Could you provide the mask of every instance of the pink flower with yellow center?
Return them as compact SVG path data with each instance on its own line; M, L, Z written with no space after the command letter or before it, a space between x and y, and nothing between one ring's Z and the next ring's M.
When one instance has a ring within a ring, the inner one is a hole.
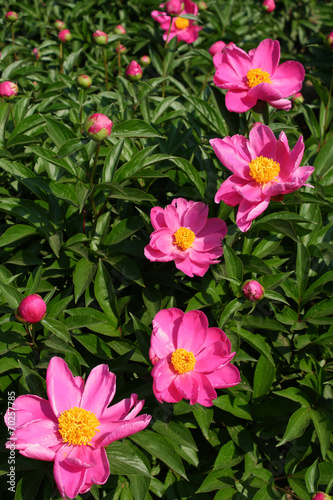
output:
M218 87L228 90L225 100L227 110L235 112L245 112L254 107L258 100L266 101L273 107L286 110L291 108L291 102L288 98L301 90L305 74L304 66L296 61L288 61L279 65L280 55L280 43L276 40L267 39L262 41L256 49L251 50L248 54L234 44L225 48L220 56L219 63L214 78L214 84Z
M177 42L183 41L187 43L193 43L199 37L199 32L202 28L196 25L195 21L180 17L170 17L166 12L154 11L151 14L154 20L160 23L161 27L164 31L163 39L169 41L177 35ZM197 16L198 12L198 6L190 0L184 0L183 4L185 8L181 11L181 15L189 14ZM164 8L165 4L161 4L159 8ZM171 24L171 31L170 28L170 22Z
M311 166L300 166L304 151L303 137L301 136L292 150L290 150L286 134L282 131L277 140L271 128L258 122L251 130L248 139L240 135L236 135L222 139L213 139L209 141L219 159L234 174L222 183L215 196L215 203L222 201L231 206L239 205L236 221L241 231L245 232L250 228L252 221L266 209L271 198L281 201L284 195L295 191L303 186L315 168Z
M227 227L225 222L218 218L208 219L208 206L201 202L188 201L182 198L178 198L165 208L155 207L151 210L150 216L152 225L155 230L150 237L150 243L145 247L144 254L151 261L168 262L174 260L176 267L190 277L195 275L202 276L207 272L210 265L218 263L218 259L223 253L221 241L227 233Z
M40 460L54 461L54 477L62 498L73 498L88 491L93 484L105 484L110 474L109 462L104 448L111 443L140 431L149 424L151 416L145 414L137 416L144 405L144 401L138 401L136 393L109 408L116 389L116 376L110 372L106 364L99 365L93 369L85 382L80 376L74 377L63 359L54 356L50 361L47 369L46 380L48 400L32 395L19 396L15 401L15 425L11 425L8 410L5 416L6 425L15 431L6 445L9 449L15 442L15 448L24 456Z
M237 385L240 381L240 375L238 369L230 363L235 354L231 352L231 342L222 330L214 327L210 328L205 314L201 311L190 311L185 313L175 307L158 312L153 321L153 329L149 354L150 359L154 367L151 373L153 377L153 391L158 402L177 402L185 398L192 404L199 403L204 406L213 406L213 400L217 398L216 388L225 388Z

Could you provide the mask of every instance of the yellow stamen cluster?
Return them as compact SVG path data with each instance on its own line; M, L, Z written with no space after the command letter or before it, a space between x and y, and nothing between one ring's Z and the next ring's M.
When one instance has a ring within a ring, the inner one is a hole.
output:
M254 68L256 69L252 69L247 72L247 83L250 88L251 88L263 82L272 84L272 82L270 78L270 74L267 72L259 68Z
M174 244L178 246L179 249L184 250L185 250L191 247L195 239L195 233L191 230L187 228L181 227L174 233Z
M276 178L280 171L280 164L272 159L260 156L250 161L249 165L251 177L257 182L264 184Z
M101 424L94 413L82 408L74 407L61 413L58 419L59 427L58 429L63 439L63 441L73 445L89 445L92 439L99 430L95 428Z
M175 350L172 354L171 358L171 362L175 370L180 374L182 374L193 370L195 366L196 360L194 354L182 348Z
M176 17L175 22L175 24L176 28L181 30L187 28L188 28L189 24L190 24L188 19L183 18L179 17Z

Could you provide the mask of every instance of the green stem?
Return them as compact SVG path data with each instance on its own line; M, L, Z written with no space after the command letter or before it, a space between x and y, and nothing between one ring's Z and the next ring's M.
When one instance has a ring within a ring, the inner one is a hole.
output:
M12 36L13 45L15 45L15 41L14 26L12 22L11 26L11 30ZM17 55L15 52L14 55L15 61L17 61Z
M121 73L121 56L120 47L120 43L118 40L117 46L118 50L117 54L118 64L118 74L120 77Z
M94 235L97 223L98 218L98 214L96 208L94 199L93 195L94 181L94 177L98 161L98 159L101 147L101 142L98 142L96 150L94 162L90 178L90 189L91 191L90 196L90 200L94 216L94 220L92 232L92 236Z
M60 74L63 74L63 45L61 41L60 44Z
M16 128L16 124L13 113L12 107L10 101L9 104L8 102L10 111L14 126L14 128Z
M170 23L168 32L164 48L165 50L168 46L169 38L172 26L172 18L170 18ZM162 86L162 98L166 97L165 96L165 81L164 79ZM165 64L165 58L164 56L163 63L163 77L166 77Z
M211 74L212 70L209 70L207 74L206 73L206 77L201 90L198 96L199 97L203 94L209 78Z
M108 76L107 69L107 62L105 50L103 47L102 51L103 55L103 59L105 71L105 77L106 89L108 92L109 88Z
M79 94L79 120L80 124L81 132L83 131L82 125L83 109L82 102L83 104L84 89L80 89Z
M333 70L332 72L332 76L331 81L330 88L328 96L328 100L325 111L325 118L324 133L326 132L327 128L328 112L330 104L330 102L333 86Z
M35 349L39 350L38 346L35 340L35 324L31 324L30 327L30 333L32 344Z

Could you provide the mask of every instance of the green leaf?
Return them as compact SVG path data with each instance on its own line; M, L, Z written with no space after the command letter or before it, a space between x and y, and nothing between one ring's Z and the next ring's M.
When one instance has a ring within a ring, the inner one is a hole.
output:
M1 235L0 242L0 247L6 246L23 238L25 238L39 233L36 228L26 225L18 224L14 224L16 225L11 226Z
M129 120L119 124L113 125L112 132L114 136L121 138L129 137L130 138L139 138L144 137L142 138L156 137L163 138L156 130L147 123L142 120L136 119L132 119L134 120Z
M328 316L332 314L333 314L333 299L326 299L313 305L306 313L303 318L304 321L309 321L313 319L322 317L323 316Z
M249 405L245 404L241 401L229 395L220 396L214 400L214 405L226 412L230 413L235 416L241 418L248 420L252 420L252 416L250 412L250 408Z
M239 299L235 298L230 302L228 304L224 309L221 315L219 322L219 328L222 328L227 322L235 313L243 308L243 304L242 303Z
M305 480L307 489L310 494L313 495L317 492L318 488L318 484L320 475L319 471L318 462L318 457L313 464L308 468L305 474Z
M226 243L223 247L224 256L225 264L227 272L228 277L237 279L241 284L243 280L243 265L241 260L236 254L231 247L230 248ZM230 284L232 289L235 295L239 290L239 286L231 282Z
M316 431L319 440L321 452L323 459L325 460L326 455L329 448L332 434L330 422L329 418L327 417L322 409L319 408L316 410L311 409L310 415Z
M75 139L71 139L61 146L58 152L57 156L58 158L62 158L70 155L78 151L84 147L86 146L87 140L83 140L78 138L73 138Z
M4 147L5 143L5 135L7 123L7 120L9 112L9 105L10 104L6 103L0 105L0 148Z
M273 383L275 376L275 367L266 357L262 355L259 359L256 367L254 375L253 392L253 398L259 398L267 394L268 394L270 388Z
M235 443L231 440L222 446L214 463L214 469L222 469L232 467L237 464L241 462L244 458L244 453L237 447L236 447Z
M121 139L118 143L113 150L110 150L105 159L103 168L102 179L103 183L111 182L113 179L114 173L117 167L124 145L124 139Z
M133 216L126 219L120 221L116 221L113 226L110 233L106 237L103 243L105 247L116 244L128 238L133 234L139 230L144 224L143 218L137 216Z
M149 157L156 147L157 146L152 146L143 149L137 153L126 163L121 166L115 173L113 178L114 182L118 183L122 181L122 180L126 180L132 175L140 169L144 168L145 164L145 160Z
M216 490L222 491L225 489L229 489L232 485L235 489L235 481L233 477L234 472L230 469L218 469L210 472L204 480L199 488L196 492L196 494L205 493L210 492Z
M7 142L7 146L10 146L15 143L16 139L20 136L25 134L28 132L44 123L43 117L39 115L31 115L24 118L18 123L16 127L9 137Z
M183 466L181 460L177 454L175 454L174 449L163 436L149 430L144 430L130 437L132 441L133 441L155 457L161 460L171 469L184 478L187 479L186 473Z
M244 340L250 345L257 351L265 356L274 367L274 362L271 354L271 350L268 344L267 344L262 336L258 334L254 334L244 329L240 328L230 328L234 331Z
M55 335L64 341L72 344L71 337L69 332L66 326L61 322L55 319L49 318L48 317L41 320L41 324L47 329L45 330L49 330Z
M41 397L45 397L46 393L46 383L44 379L35 371L25 366L19 359L18 362L22 372L24 382L24 386L32 393L30 394L35 394Z
M287 398L291 400L299 403L304 407L308 408L311 404L311 403L308 399L306 394L299 389L294 387L290 387L286 389L279 391L274 391L275 394L282 397Z
M305 483L300 479L296 477L289 477L288 480L290 486L297 496L303 500L311 500L311 496L307 491Z
M135 261L129 257L122 255L112 255L110 254L106 260L125 277L137 283L141 286L145 286L143 282L141 273L139 268Z
M59 149L70 140L76 138L74 132L62 122L49 117L43 116L43 118L47 125L46 129L49 136L54 143L57 147Z
M45 470L40 471L36 471L28 473L24 477L20 479L18 483L15 487L15 495L14 500L34 500L37 496L41 483L45 474Z
M19 292L17 288L13 287L13 286L2 283L0 283L0 292L13 310L16 310L23 299L23 295Z
M95 274L96 268L96 264L93 263L83 258L76 264L75 268L73 278L75 298L75 304L80 297L85 291L91 282Z
M111 278L106 269L102 261L99 259L98 267L94 282L94 291L97 302L108 318L111 324L116 328L118 323L119 315L117 308L116 296Z
M198 172L194 166L187 160L183 158L178 158L170 157L170 161L177 165L177 167L185 173L185 174L194 185L197 189L201 196L204 197L205 193L205 186Z
M113 441L107 448L107 454L110 465L110 474L122 475L135 474L143 475L147 477L151 477L150 471L149 462L145 455L128 439Z
M331 137L324 145L320 150L316 157L313 165L315 168L314 174L318 177L326 176L331 170L333 166L333 137Z
M310 408L305 408L303 407L295 411L291 416L284 435L281 441L276 446L281 446L287 442L291 441L303 435L310 422L311 411Z
M299 298L302 298L304 293L306 289L309 273L311 262L310 256L308 251L306 247L301 242L297 242L297 247L296 272L298 289L299 291Z
M183 423L170 421L169 423L165 423L161 421L157 420L152 426L153 430L157 432L163 436L169 441L178 445L188 447L197 451L198 449L192 435L187 427Z

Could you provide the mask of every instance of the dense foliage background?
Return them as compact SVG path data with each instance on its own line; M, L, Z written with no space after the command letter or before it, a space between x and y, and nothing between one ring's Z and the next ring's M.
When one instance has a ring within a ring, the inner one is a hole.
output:
M45 371L52 356L63 356L74 375L86 376L94 366L105 362L117 376L116 402L136 392L153 418L150 428L107 447L112 475L103 487L95 486L81 498L110 500L187 499L310 499L317 489L330 492L333 474L332 428L333 424L332 349L333 342L332 235L333 209L333 147L332 52L324 40L333 28L332 1L278 1L274 12L267 14L258 0L207 1L208 9L199 13L201 32L193 46L172 40L165 49L160 27L149 15L159 2L90 0L85 2L24 0L3 5L0 40L2 81L11 80L20 86L16 99L0 105L0 234L0 294L1 322L0 345L0 384L5 412L8 392L45 396ZM214 67L208 49L216 40L232 41L248 52L267 37L281 41L281 61L293 59L303 63L307 74L302 91L304 104L294 104L290 113L270 108L270 127L277 133L284 129L292 147L302 133L306 147L302 165L315 165L311 185L285 197L282 203L272 202L247 233L241 233L235 224L234 208L213 203L218 186L231 174L216 158L208 139L240 133L247 136L252 124L263 119L252 112L240 115L226 111L223 91L213 86ZM153 318L159 310L176 306L184 311L203 309L211 325L224 329L237 353L234 362L241 372L241 385L220 391L212 409L182 401L176 404L159 404L152 393L151 365L148 353ZM149 216L152 206L165 206L178 197L209 203L209 217L222 217L229 227L220 264L211 267L204 277L188 278L171 263L150 263L142 253L152 231ZM61 499L53 481L52 464L25 458L16 453L16 494L8 492L5 479L0 486L3 499ZM35 346L24 326L15 319L15 310L24 296L38 292L47 303L47 315L36 327ZM96 145L82 134L82 121L94 112L104 113L114 122L112 134L102 145L94 178L90 177ZM264 300L254 305L241 296L241 284L250 277L259 281L267 291ZM125 79L126 64L147 54L152 59L140 82L132 83ZM53 21L62 18L74 39L64 46L64 74L60 74L58 37ZM110 90L106 91L102 50L92 44L92 34L97 28L110 34L106 52ZM8 472L7 428L1 427L1 451L3 480ZM14 24L15 42L3 15L10 9L19 13L19 20ZM94 84L86 92L78 88L75 78L83 73L91 76ZM127 48L118 71L117 46L120 42ZM119 22L126 28L126 35L112 34ZM36 46L42 52L39 62L31 52Z

